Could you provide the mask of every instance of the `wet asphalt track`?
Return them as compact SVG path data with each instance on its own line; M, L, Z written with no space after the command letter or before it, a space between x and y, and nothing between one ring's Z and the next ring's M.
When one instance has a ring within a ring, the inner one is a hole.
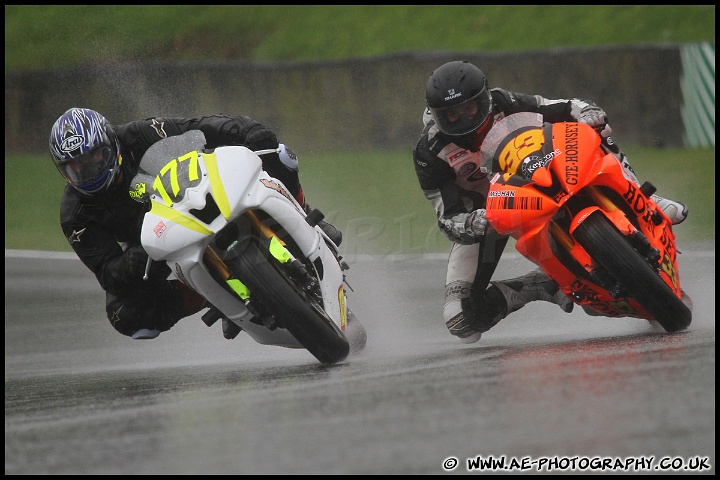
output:
M208 329L197 316L185 320L155 340L133 341L115 333L104 316L103 297L90 273L74 257L33 259L21 252L5 252L5 474L442 474L457 459L453 473L468 473L468 460L476 457L515 460L519 467L509 473L565 472L563 467L597 465L578 473L621 473L615 460L631 466L626 473L715 473L715 244L709 248L686 249L679 263L683 284L694 300L694 319L689 331L669 335L644 320L589 318L580 309L565 315L552 305L536 302L501 322L477 344L463 345L451 337L440 320L445 268L444 259L435 257L357 259L351 262L349 303L368 330L368 346L363 353L331 368L322 366L307 352L258 345L242 334L231 342L222 337L219 323ZM524 273L531 265L514 254L506 254L498 270L504 277ZM679 471L658 469L674 461L676 466L698 467Z

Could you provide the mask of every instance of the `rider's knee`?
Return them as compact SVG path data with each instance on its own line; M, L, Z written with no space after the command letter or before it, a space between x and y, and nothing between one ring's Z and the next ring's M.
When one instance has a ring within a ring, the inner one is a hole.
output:
M137 332L144 329L147 329L143 318L132 314L133 307L120 302L113 302L108 304L106 309L107 317L112 327L121 334L126 336L131 337Z
M186 315L183 295L176 285L167 282L161 288L141 290L121 295L107 293L106 304L107 317L114 329L123 335L134 338L154 338L161 332L167 331ZM196 306L192 310L197 311Z
M147 312L142 310L132 300L128 300L108 294L108 301L106 307L107 318L114 329L121 334L133 338L153 338L159 335L160 330L152 319L148 317ZM147 332L158 331L154 336Z

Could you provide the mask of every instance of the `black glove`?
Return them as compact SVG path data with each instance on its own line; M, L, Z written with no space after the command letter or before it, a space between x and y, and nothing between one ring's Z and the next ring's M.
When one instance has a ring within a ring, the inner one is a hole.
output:
M141 279L144 275L147 264L148 255L142 247L138 245L127 249L122 255L120 269L121 274L125 279L132 280Z
M121 264L120 268L121 274L126 281L134 281L143 279L147 267L148 255L141 246L135 246L127 249L121 257ZM148 275L148 280L159 280L163 281L168 278L171 271L169 267L165 261L152 261Z
M275 148L279 147L277 137L274 132L267 127L260 125L256 125L246 133L244 144L247 147L252 150L257 150Z

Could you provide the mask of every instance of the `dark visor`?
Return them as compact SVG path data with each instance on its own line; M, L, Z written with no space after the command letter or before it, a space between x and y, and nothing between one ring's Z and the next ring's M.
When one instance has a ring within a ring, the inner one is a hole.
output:
M80 187L84 185L89 184L101 177L114 166L114 161L112 149L106 145L98 147L91 151L67 161L58 166L61 172L71 184Z
M466 101L452 107L440 108L431 108L434 119L441 131L450 135L463 135L479 128L491 113L492 107L492 103L491 96L487 88L483 88L480 92Z

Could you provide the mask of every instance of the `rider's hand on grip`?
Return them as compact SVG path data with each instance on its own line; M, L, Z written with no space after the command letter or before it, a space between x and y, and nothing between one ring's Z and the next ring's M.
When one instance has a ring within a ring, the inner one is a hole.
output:
M459 214L451 218L442 220L443 226L443 230L450 239L458 243L465 244L470 244L477 243L485 233L488 226L485 209L477 209L472 212Z
M138 279L143 277L146 268L148 256L144 249L138 245L127 249L123 254L122 259L122 269L123 275L127 278Z
M611 135L612 129L609 127L606 113L600 108L596 106L588 106L583 108L577 119L578 122L587 124L597 131L604 139Z
M486 209L478 209L470 213L466 222L466 229L473 237L478 238L484 235L487 229L488 224L486 217Z
M122 265L122 270L125 277L129 279L138 279L143 278L147 265L148 255L141 246L135 246L127 249L123 254ZM170 272L166 262L152 262L148 277L151 280L165 280Z

